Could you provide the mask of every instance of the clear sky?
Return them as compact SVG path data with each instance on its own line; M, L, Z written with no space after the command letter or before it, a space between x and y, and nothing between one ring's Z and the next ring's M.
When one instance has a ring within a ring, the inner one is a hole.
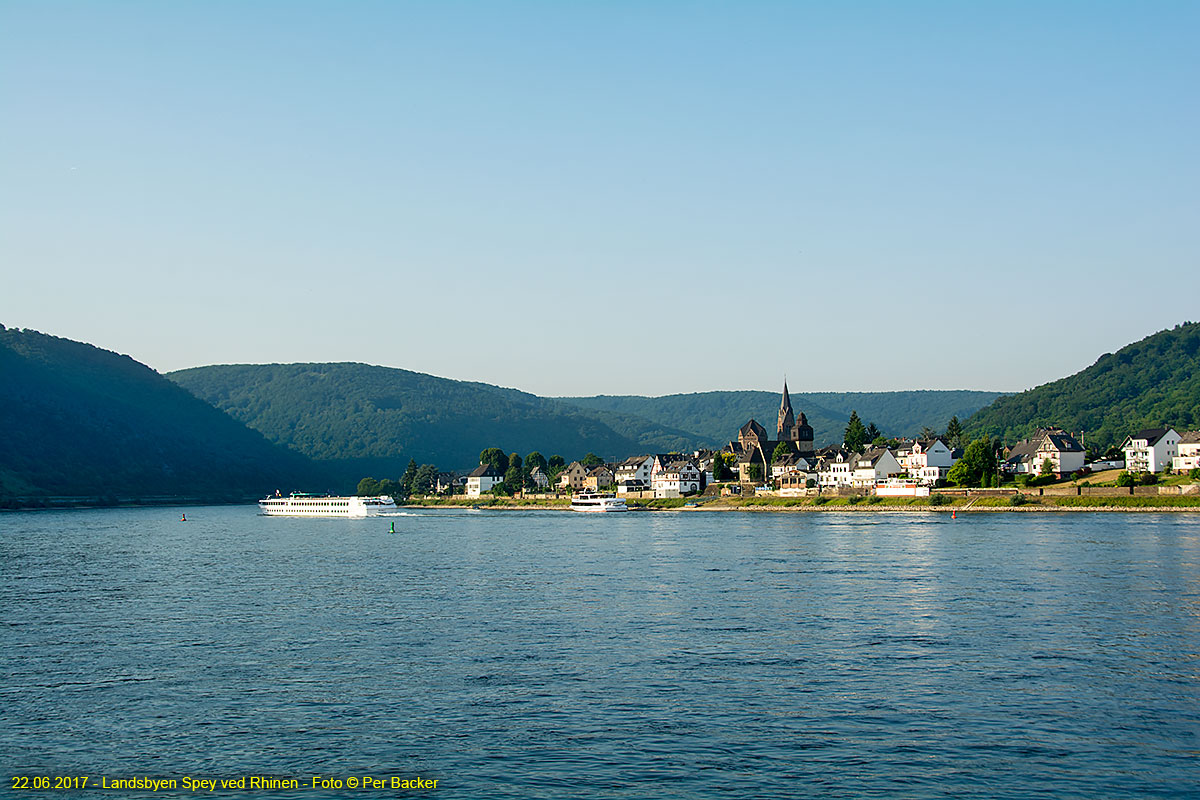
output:
M359 361L511 386L542 394L661 394L719 389L777 389L785 371L793 391L952 388L1019 390L1075 372L1105 352L1200 314L1200 2L560 2L73 2L3 0L0 17L0 323L82 340L130 355L161 371L217 363Z

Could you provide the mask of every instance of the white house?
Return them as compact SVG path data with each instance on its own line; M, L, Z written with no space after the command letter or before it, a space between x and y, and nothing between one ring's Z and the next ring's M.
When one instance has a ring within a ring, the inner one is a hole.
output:
M478 467L467 475L466 496L478 497L485 492L491 491L494 486L502 481L503 477L489 463Z
M614 477L619 494L634 491L650 490L651 485L651 474L654 462L654 457L650 455L641 455L629 458L618 465Z
M1127 438L1120 448L1125 452L1126 469L1130 471L1158 473L1171 466L1174 458L1179 456L1180 435L1172 428L1154 428L1143 430Z
M1010 474L1025 474L1035 476L1041 474L1042 468L1046 461L1050 461L1053 473L1060 478L1083 468L1085 461L1085 450L1074 437L1059 428L1038 429L1033 437L1018 443L1011 448L1008 456L1002 465L1003 470Z
M944 479L956 460L951 449L939 438L927 440L915 440L910 444L897 450L896 457L904 472L919 483L928 486L934 485L939 479Z
M703 487L702 473L696 463L687 457L660 456L655 457L651 478L651 485L656 498L679 497L701 491Z
M1178 445L1178 455L1173 458L1172 465L1174 470L1178 472L1185 472L1193 469L1200 468L1200 431L1190 431L1181 435Z
M884 481L893 476L899 475L903 470L899 462L888 448L873 448L867 450L851 459L851 485L860 488L874 487L876 483Z
M837 449L826 454L818 463L818 470L819 484L822 489L848 487L852 486L851 463L852 454L845 450Z

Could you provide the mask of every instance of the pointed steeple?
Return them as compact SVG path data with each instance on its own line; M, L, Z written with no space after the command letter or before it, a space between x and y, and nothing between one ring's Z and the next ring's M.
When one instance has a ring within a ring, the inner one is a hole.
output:
M787 440L791 438L790 434L795 424L795 420L785 377L781 404L778 417L777 432L779 441Z

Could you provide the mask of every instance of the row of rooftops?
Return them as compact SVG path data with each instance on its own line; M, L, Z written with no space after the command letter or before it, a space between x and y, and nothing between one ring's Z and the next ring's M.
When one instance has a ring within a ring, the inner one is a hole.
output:
M940 442L950 448L941 437L928 439L902 439L896 448L869 448L858 455L841 446L832 445L814 450L811 458L796 452L773 464L793 466L802 461L819 468L826 462L851 462L852 469L864 463L872 465L888 451L897 456L926 451ZM1074 436L1059 428L1040 429L1032 436L1015 444L1009 449L1006 460L1011 463L1033 459L1037 453L1055 450L1061 453L1084 452L1084 448ZM589 470L576 460L563 467L564 472L577 466L585 470L588 476L597 476L606 470L611 476L622 469L637 469L649 459L659 462L663 469L675 471L688 464L698 467L708 451L699 451L693 455L676 453L636 455L614 464L603 464ZM1173 428L1152 428L1139 431L1126 439L1123 447L1129 447L1134 440L1142 440L1152 447ZM759 448L742 448L738 442L730 442L724 449L738 456L739 462L752 461L759 451ZM470 472L467 477L504 477L489 465L481 465ZM1200 431L1190 431L1181 435L1180 444L1200 444ZM764 435L767 431L751 419L740 431ZM956 460L962 456L961 449L951 449L952 458ZM771 441L772 448L779 443Z

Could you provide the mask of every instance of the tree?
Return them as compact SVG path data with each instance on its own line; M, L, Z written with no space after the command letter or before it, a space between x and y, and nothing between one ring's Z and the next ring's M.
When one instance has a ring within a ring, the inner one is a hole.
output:
M413 482L412 493L417 494L426 495L434 493L438 476L438 471L435 465L427 464L421 466L417 471Z
M404 474L400 476L400 484L403 494L413 494L413 480L416 476L416 458L408 458L408 467L404 468Z
M791 447L788 443L780 441L776 446L773 452L771 459L772 464L778 463L790 456L793 453Z
M923 426L921 430L918 438L922 440L929 440L937 437L937 432L928 426Z
M560 455L552 455L547 462L547 467L551 470L561 469L566 463L564 458Z
M604 463L603 459L593 453L588 452L580 462L585 468L591 469L603 465Z
M877 439L882 438L882 434L881 433L874 423L870 423L866 429L866 441L873 442Z
M515 468L519 473L522 469L522 459L516 452L509 454L508 461L508 469Z
M956 415L951 417L946 429L946 434L947 444L952 448L960 446L961 440L963 433L962 427L960 422Z
M730 467L736 457L731 453L721 451L714 454L713 463L713 475L714 481L725 481L729 480L733 477L733 473Z
M757 462L749 464L748 471L748 476L752 482L762 481L763 477L763 466Z
M388 479L384 479L378 482L375 492L372 492L370 496L386 495L395 498L401 498L406 497L402 484L396 480Z
M961 458L950 470L947 476L948 481L956 485L976 487L987 486L994 478L997 466L996 453L998 443L985 436L970 443Z
M495 471L501 475L505 473L508 467L508 457L500 448L490 447L482 451L480 455L480 465L490 465Z
M374 477L365 477L358 483L355 495L362 497L370 497L377 496L381 493L379 490L379 483Z
M520 466L510 466L505 473L503 482L506 486L506 490L511 494L518 491L523 487L524 479Z
M548 462L539 451L533 451L526 456L524 462L524 467L527 474L531 472L535 467L539 468L544 473L548 472Z
M865 444L869 440L867 437L867 430L863 425L855 410L852 410L845 432L844 439L844 443L847 448L855 452L861 452Z
M1040 476L1051 476L1054 472L1054 466L1053 461L1049 458L1045 458L1042 463L1040 469Z

